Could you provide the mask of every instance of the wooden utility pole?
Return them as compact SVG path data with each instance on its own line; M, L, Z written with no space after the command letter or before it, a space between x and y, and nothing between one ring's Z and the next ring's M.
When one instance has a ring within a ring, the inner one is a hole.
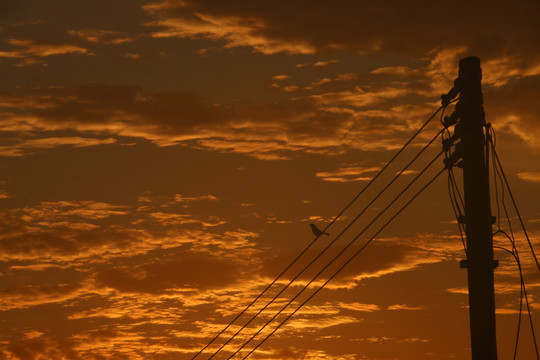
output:
M493 256L493 245L492 228L493 218L491 214L490 199L487 136L483 106L483 98L481 90L481 74L480 60L476 57L469 57L459 61L459 73L457 83L461 97L456 107L460 114L461 152L462 150L465 208L464 224L466 229L467 259L461 265L468 268L469 305L472 360L497 360L495 316L494 277L495 262Z

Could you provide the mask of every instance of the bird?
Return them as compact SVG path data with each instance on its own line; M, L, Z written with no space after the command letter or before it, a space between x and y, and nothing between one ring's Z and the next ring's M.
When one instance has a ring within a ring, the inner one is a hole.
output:
M317 228L314 224L311 223L309 224L311 228L314 235L316 236L327 235L327 236L330 235L326 232L324 232Z

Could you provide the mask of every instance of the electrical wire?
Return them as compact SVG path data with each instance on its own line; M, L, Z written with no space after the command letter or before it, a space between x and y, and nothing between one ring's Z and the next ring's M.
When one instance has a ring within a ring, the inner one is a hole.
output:
M371 185L390 165L404 150L421 132L431 121L443 107L442 105L434 112L403 146L366 185L333 219L322 231L321 235L316 236L286 268L252 301L226 326L200 350L190 359L193 360L199 355L216 340L237 320L265 293L284 275L286 271L292 267L313 245L325 231L331 227L343 214Z
M254 315L234 334L213 353L208 359L209 360L213 358L216 355L228 344L270 305L300 276L325 253L331 246L337 242L341 237L365 212L401 175L405 172L436 139L441 134L442 130L441 129L415 156L415 157L406 164L401 171L397 173L394 177L362 210L341 232L338 236L334 239L313 259L292 278L269 302Z
M516 359L519 341L524 295L527 306L527 310L537 358L539 360L536 339L529 305L519 255L516 246L511 222L505 202L505 193L504 184L506 183L509 193L511 191L505 177L497 155L495 151L496 135L492 126L488 123L486 126L488 141L486 145L485 164L490 163L489 154L491 149L492 156L493 174L497 212L497 225L498 229L493 235L500 233L505 235L510 241L512 245L512 251L502 247L494 246L494 248L498 248L512 254L518 266L520 279L520 298L519 313L513 359ZM463 237L462 227L459 218L462 214L459 204L464 210L464 202L456 182L452 167L448 167L448 188L451 205L457 220L462 242L467 254L467 249ZM501 229L501 207L499 201L498 183L497 178L499 178L501 186L501 195L502 205L508 224L509 229L512 235L509 235ZM516 212L518 212L517 206L512 195L512 200L516 208ZM529 240L529 244L536 260L532 246ZM448 158L448 151L445 151L445 157ZM522 222L523 231L525 230ZM499 167L496 166L498 161ZM449 129L445 130L449 133Z
M520 273L520 297L518 322L517 326L515 343L514 350L513 360L516 360L519 340L522 313L523 297L523 280L521 272ZM493 246L494 249L499 249L509 253L513 256L517 263L518 259L514 256L516 255L512 251L500 246Z
M493 178L495 192L495 196L497 212L497 226L500 231L501 228L500 222L501 214L500 209L498 189L497 172L495 157L496 156L492 155ZM493 143L493 147L495 147L496 141L496 135L493 128L489 123L488 133L489 137L488 141ZM504 187L502 187L502 191L504 195L504 192ZM503 195L503 200L505 199Z
M505 192L503 182L502 180L496 164L495 156L492 153L491 161L493 170L493 180L495 195L497 214L497 231L492 234L494 236L499 233L504 233L512 245L512 254L518 263L520 264L517 250L513 233L512 224L506 207L505 198ZM514 348L514 354L513 359L515 360L517 356L523 307L523 285L520 285L520 304L518 314L518 323L516 331L516 338ZM512 235L511 237L501 229L501 202L507 220L509 230ZM492 126L488 123L486 126L488 130L487 135L489 136L488 145L491 139L495 145L496 141L496 135ZM499 190L498 192L499 183L500 179L501 189L501 201L499 201ZM520 271L520 278L522 278L521 268L518 264L518 268ZM494 248L500 248L508 252L508 250L500 247L494 246ZM491 146L488 150L494 151Z
M497 223L498 230L494 234L502 233L506 236L512 245L513 256L517 260L521 279L523 276L521 270L520 262L515 240L512 222L506 204L505 198L506 198L504 182L496 162L493 147L491 147L493 168L495 183L495 189L497 195L498 182L496 181L498 177L501 187L501 202L508 228L510 232L510 235L501 229L500 213L501 213L498 195L496 200L498 218ZM520 332L520 328L523 308L522 309L523 293L523 287L524 281L520 288L520 306L518 314L518 326L516 332L516 337L514 349L514 357L516 357L518 348ZM491 128L491 132L495 135L495 130ZM536 347L536 340L535 345Z
M308 282L286 305L267 322L248 340L227 359L230 359L240 351L280 314L299 296L308 288L310 284L314 281L335 261L352 245L353 245L360 236L383 214L416 182L442 154L442 150L433 160L429 162L419 174L381 211L369 224L365 226L359 234L352 239L349 243Z
M428 187L443 173L445 169L442 169L425 185L404 205L388 220L382 226L360 249L356 252L321 286L309 297L304 301L290 314L270 333L258 344L245 356L242 358L245 359L249 356L269 338L287 321L301 308L310 300L321 290L336 276L357 256L378 236L383 229L387 226L406 208Z
M461 225L460 219L464 213L461 210L462 207L464 210L464 203L456 181L453 172L453 167L449 165L448 170L448 192L452 209L455 216L459 231L460 237L465 253L467 254L467 247L466 242L464 237L465 229L461 229L466 225ZM440 117L440 122L444 127L442 136L443 142L443 148L445 155L445 160L448 160L449 156L449 149L444 149L445 133L447 133L449 139L451 135L449 128L445 126L443 119L444 112L444 108ZM458 101L459 97L451 102Z
M513 247L512 251L502 247L494 246L494 248L498 248L505 251L509 253L513 256L517 263L520 277L521 284L522 296L520 299L520 316L518 324L518 328L516 337L516 341L514 353L514 359L516 358L517 350L519 335L519 331L521 319L521 311L523 296L524 296L527 308L528 316L529 320L536 353L537 360L540 360L540 357L536 339L532 317L524 280L521 263L517 249L515 246L515 240L502 230L498 230L492 235L501 234L506 236L511 243Z
M538 352L530 308L528 304L528 299L526 295L526 289L518 253L515 243L512 226L505 202L504 183L507 187L517 212L523 229L538 267L538 262L530 241L528 237L516 203L503 171L498 157L495 150L496 136L494 129L489 123L486 126L488 140L486 144L485 160L486 166L489 162L490 147L493 155L491 161L493 164L493 175L495 187L495 195L497 210L497 223L498 231L493 234L502 233L509 239L512 245L512 251L496 246L493 248L499 248L512 254L518 265L521 285L520 288L520 302L518 324L517 328L513 359L516 360L520 333L523 298L524 294L526 300L529 319L535 347L536 354L538 360ZM448 188L451 205L457 220L461 239L467 253L467 249L463 238L462 227L459 218L462 214L459 204L460 202L464 209L464 203L454 176L452 167L448 167ZM501 184L501 193L502 205L512 237L501 229L501 209L499 200L497 176ZM448 159L448 152L445 148L445 158ZM449 129L445 129L449 138L450 134ZM442 114L441 116L441 124L442 122Z
M464 250L468 257L468 252L466 242L464 237L465 229L462 228L463 226L460 221L460 219L463 215L460 206L464 207L463 201L452 170L451 167L448 171L448 188L451 205L456 219L459 231L460 237Z
M538 269L540 272L540 263L539 263L533 247L525 227L523 220L521 216L516 202L508 182L506 177L498 155L495 149L494 145L492 141L490 141L492 152L494 156L497 161L498 168L502 176L501 181L503 181L507 189L513 204L515 210L528 243L530 249Z
M501 200L502 206L509 230L510 232L512 244L513 244L515 248L515 240L514 233L511 220L506 204L505 198L506 198L504 182L500 171L495 161L495 155L494 150L495 149L491 148L493 162L494 174L498 177L501 184ZM498 223L498 230L501 230L500 221ZM500 207L497 212L500 213ZM496 206L499 206L498 202Z
M505 178L499 161L499 168L497 164L498 157L495 151L496 135L494 128L489 124L487 124L488 136L488 142L492 155L492 159L493 175L497 213L497 226L498 230L493 233L493 236L500 234L504 235L510 242L512 246L512 251L502 247L494 246L494 247L505 251L511 254L514 258L518 266L519 274L521 283L520 292L520 303L518 315L518 323L516 332L516 336L513 359L515 360L517 356L523 307L523 299L524 295L527 305L527 310L537 357L540 360L536 340L534 329L527 296L524 278L514 235L511 219L506 206L505 197ZM501 229L501 203L505 215L510 234ZM498 188L499 182L501 185L500 204L499 201L499 195ZM506 181L506 185L510 193L509 185Z
M269 306L300 276L325 253L365 212L399 177L403 174L436 139L440 135L442 131L439 131L415 156L412 160L409 161L405 166L361 211L341 232L337 237L333 240L309 263L291 280L285 286L282 290L261 309L231 337L207 359L210 360L230 342L259 315Z

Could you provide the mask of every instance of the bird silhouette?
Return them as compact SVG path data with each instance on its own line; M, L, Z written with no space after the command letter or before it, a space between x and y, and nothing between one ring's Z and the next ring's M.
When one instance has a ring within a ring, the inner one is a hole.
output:
M314 224L311 223L309 224L311 228L314 235L317 236L326 235L330 235L326 232L324 232L317 228Z

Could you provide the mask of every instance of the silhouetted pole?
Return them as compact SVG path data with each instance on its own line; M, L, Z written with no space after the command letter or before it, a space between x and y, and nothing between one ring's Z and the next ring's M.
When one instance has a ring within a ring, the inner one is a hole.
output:
M469 57L460 61L458 74L460 93L459 107L461 115L461 137L463 156L463 169L465 208L465 214L467 253L467 261L462 265L468 269L469 306L472 356L472 360L497 360L495 316L494 277L495 262L493 256L492 219L490 204L489 177L487 138L488 134L484 134L485 122L481 84L482 75L479 58Z

